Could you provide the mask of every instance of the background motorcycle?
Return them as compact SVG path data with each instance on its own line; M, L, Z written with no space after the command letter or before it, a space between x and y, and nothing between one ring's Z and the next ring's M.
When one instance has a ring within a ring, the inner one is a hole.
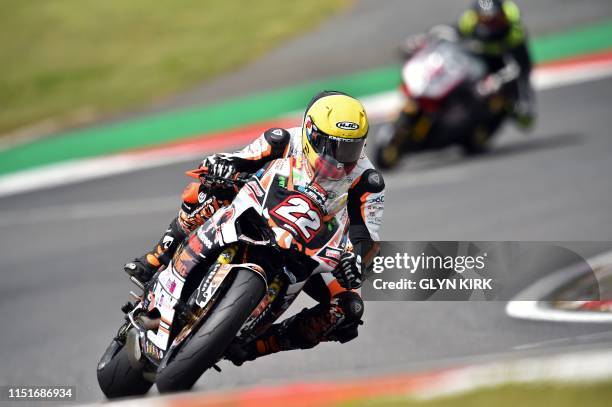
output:
M346 233L348 222L345 201L349 183L336 182L326 186L329 174L318 178L317 172L309 181L294 166L295 158L275 161L252 178L222 179L208 175L205 169L192 172L208 185L221 185L225 188L241 188L230 206L219 209L207 222L190 234L178 249L168 267L158 272L142 289L143 295L133 294L137 300L136 304L128 303L121 309L126 313L125 321L103 355L97 367L98 383L108 398L145 394L155 382L162 393L189 389L205 371L222 359L230 345L239 346L258 337L287 309L312 274L332 271L349 242Z
M442 39L430 39L403 65L401 88L406 98L405 105L394 123L383 126L375 139L375 161L380 168L387 169L394 167L403 155L408 153L441 148L454 144L461 145L466 153L479 153L485 151L488 141L503 122L516 98L509 84L519 77L519 68L516 62L510 60L502 70L488 76L486 64L467 50L473 44Z

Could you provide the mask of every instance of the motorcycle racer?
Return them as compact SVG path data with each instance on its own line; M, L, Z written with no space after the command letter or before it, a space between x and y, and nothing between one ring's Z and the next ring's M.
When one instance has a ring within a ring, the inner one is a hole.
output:
M525 128L531 127L535 116L533 91L529 79L532 68L532 62L527 46L527 31L521 20L520 10L516 4L509 0L502 1L498 0L477 0L471 9L464 12L459 19L458 28L460 36L480 42L482 46L481 56L487 64L491 72L496 72L505 66L504 56L509 55L517 62L520 68L519 78L516 83L517 87L518 101L515 105L514 115L519 125Z
M455 26L437 26L431 29L428 35L437 36L450 40L457 39L463 39L471 52L480 57L486 64L490 73L496 73L506 66L508 57L512 58L518 65L520 70L518 79L513 82L514 87L511 91L517 99L514 104L512 114L519 126L524 129L528 129L533 125L535 118L535 107L534 94L530 81L530 76L532 68L532 61L527 47L528 41L527 31L521 20L521 12L517 5L509 0L476 0L471 8L462 13ZM418 35L407 39L406 43L402 46L402 50L406 56L410 56L424 44L426 35Z
M331 273L316 274L307 281L304 291L316 300L319 304L269 328L263 335L245 346L230 349L228 358L236 364L267 354L283 350L312 348L322 341L337 341L344 343L357 337L357 327L362 323L363 303L358 293L353 290L361 285L362 262L368 266L378 249L378 232L381 225L384 205L384 180L365 155L364 148L369 128L366 112L358 100L342 92L324 91L315 95L307 106L301 127L287 129L273 128L266 131L244 149L234 153L218 153L205 158L200 165L216 176L228 178L238 173L255 173L270 161L280 158L303 156L314 168L318 159L328 156L342 164L351 184L346 202L350 221L349 236L353 249L342 254L337 268ZM142 282L148 281L161 265L167 265L179 245L189 233L201 225L222 206L230 203L233 192L213 192L204 183L191 183L184 189L180 211L153 250L123 266L126 272Z

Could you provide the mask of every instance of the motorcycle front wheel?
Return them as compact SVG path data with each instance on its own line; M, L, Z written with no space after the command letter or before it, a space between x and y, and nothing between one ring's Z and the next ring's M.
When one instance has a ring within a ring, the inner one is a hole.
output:
M169 359L166 363L162 362L156 376L156 384L160 392L165 393L189 390L206 370L211 367L222 357L228 346L264 295L266 290L266 284L260 276L247 269L238 269L231 284L221 298L217 301L201 326L190 335L174 352L164 357Z

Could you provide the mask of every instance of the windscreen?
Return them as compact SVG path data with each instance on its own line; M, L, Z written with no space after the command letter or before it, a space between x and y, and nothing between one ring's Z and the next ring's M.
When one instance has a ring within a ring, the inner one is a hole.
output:
M447 94L457 85L466 79L474 80L483 76L486 72L484 64L464 50L459 43L445 41L437 41L427 46L416 54L403 68L402 77L413 97L425 97L433 99L440 98Z

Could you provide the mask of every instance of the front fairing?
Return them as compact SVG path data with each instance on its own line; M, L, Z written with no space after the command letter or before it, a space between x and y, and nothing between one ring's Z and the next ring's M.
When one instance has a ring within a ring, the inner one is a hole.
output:
M454 89L457 85L466 80L476 80L486 74L486 68L482 62L464 50L460 43L441 40L428 44L406 63L402 71L402 78L412 96L416 98L425 98L435 100L441 99Z
M282 159L271 163L266 169L259 172L240 190L229 209L234 220L251 207L266 221L273 232L278 246L282 249L294 250L315 260L318 265L313 271L317 272L330 271L337 265L340 255L348 246L348 214L344 197L339 194L333 205L328 207L334 211L327 214L316 202L316 191L302 187L308 184L307 175L300 167L300 162L293 159ZM226 223L221 228L221 236L226 242L230 239L237 240L236 229Z

